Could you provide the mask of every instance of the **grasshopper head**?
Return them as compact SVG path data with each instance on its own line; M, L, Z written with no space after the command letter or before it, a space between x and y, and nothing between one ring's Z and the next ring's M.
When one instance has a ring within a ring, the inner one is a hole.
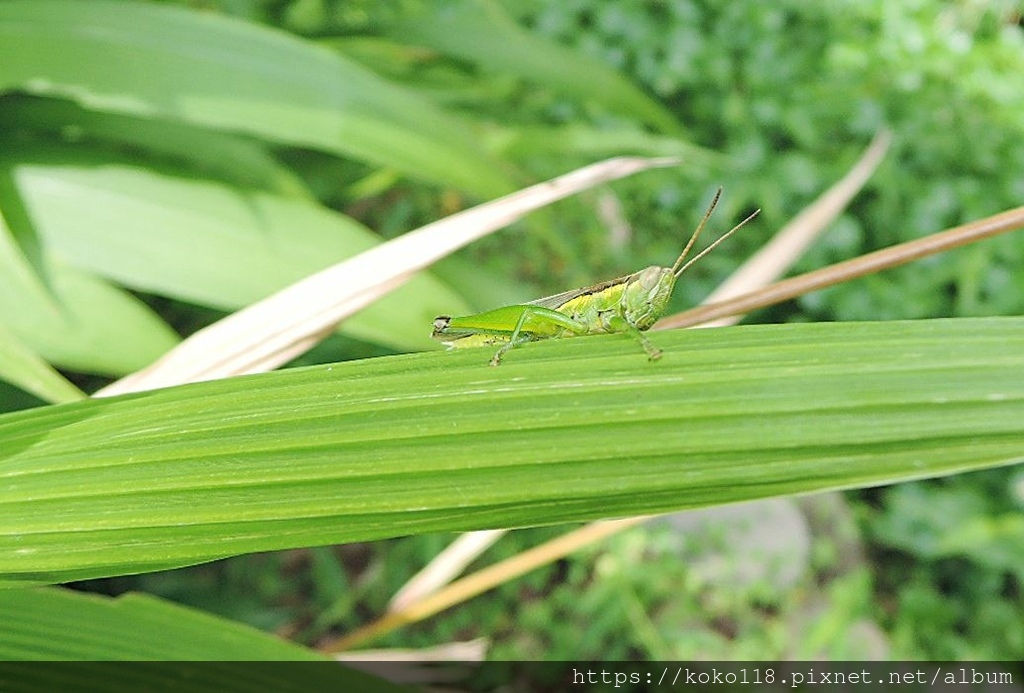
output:
M451 316L442 315L435 318L433 322L433 328L432 337L437 338L443 335L449 325L451 320Z
M676 261L671 268L651 266L631 276L624 290L622 301L624 317L640 330L649 329L665 312L678 277L696 262L706 255L757 215L760 210L756 211L717 239L691 259L687 260L689 252L693 247L716 205L722 192L719 188L709 207Z
M664 312L673 291L676 278L673 269L656 266L651 266L634 274L624 288L622 299L624 317L638 329L645 330L651 327Z

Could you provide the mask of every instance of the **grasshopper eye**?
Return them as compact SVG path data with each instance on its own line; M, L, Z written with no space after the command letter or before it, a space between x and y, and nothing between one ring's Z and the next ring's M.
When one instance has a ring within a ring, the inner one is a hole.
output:
M646 291L650 291L661 285L664 275L672 274L670 269L655 266L650 266L640 272L637 279L639 284Z
M452 318L449 316L442 315L435 318L433 322L433 329L435 333L442 331L447 328Z

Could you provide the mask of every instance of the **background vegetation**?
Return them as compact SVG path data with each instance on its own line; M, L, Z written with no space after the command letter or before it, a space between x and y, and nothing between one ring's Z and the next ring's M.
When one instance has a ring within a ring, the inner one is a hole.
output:
M651 172L559 204L439 265L431 277L351 323L294 364L325 363L430 347L423 334L433 314L513 303L671 259L717 184L727 187L717 224L760 206L760 220L696 268L676 291L677 307L696 303L743 258L845 172L880 126L897 136L888 157L861 195L797 267L806 270L1017 206L1024 197L1024 33L1017 3L837 1L827 3L573 0L404 2L183 0L144 5L156 14L129 14L139 3L0 2L0 86L0 201L14 252L4 252L0 321L29 351L56 365L86 392L136 369L203 325L373 242L366 228L388 238L480 201L608 156L627 153L682 156L683 167ZM796 501L776 500L752 510L670 516L378 641L383 646L419 646L483 635L492 639L491 656L515 658L1020 658L1024 653L1024 479L1018 466ZM141 590L312 644L382 613L389 596L453 537L429 536L251 555L192 568L81 583L76 588L109 594ZM1011 235L814 294L749 317L747 322L813 322L1019 315L1024 309L1024 239ZM46 37L47 21L99 12L125 54L102 57L123 67L114 86L90 71L95 47ZM308 119L244 108L247 69L271 55L282 90ZM513 533L491 552L509 556L563 530L550 527ZM226 235L224 219L245 219L235 192L276 222ZM0 384L3 412L43 405L29 387ZM221 73L204 71L204 45L194 29L206 22L217 31ZM164 99L179 79L195 82L206 98L188 102ZM30 67L44 62L68 73L68 84L36 80ZM149 29L165 33L138 56L125 47ZM49 292L67 299L72 320L43 309ZM32 5L46 8L26 27L16 19ZM322 116L332 108L347 109L344 123Z

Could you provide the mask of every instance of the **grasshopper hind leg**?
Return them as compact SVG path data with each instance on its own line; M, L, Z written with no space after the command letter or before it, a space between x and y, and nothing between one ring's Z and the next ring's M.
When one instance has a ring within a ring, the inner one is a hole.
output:
M496 366L500 365L502 357L507 352L516 346L526 343L531 340L527 337L523 336L518 336L515 340L511 340L507 343L501 346L495 353L489 362L491 366Z
M506 352L518 345L529 341L529 336L523 333L523 329L532 312L529 308L525 308L521 314L509 339L508 343L499 348L490 361L490 366L499 366L502 358Z
M513 330L508 342L498 349L490 361L490 366L499 366L503 355L513 348L530 341L557 336L561 331L579 335L587 333L587 328L570 317L549 309L533 306L525 306Z

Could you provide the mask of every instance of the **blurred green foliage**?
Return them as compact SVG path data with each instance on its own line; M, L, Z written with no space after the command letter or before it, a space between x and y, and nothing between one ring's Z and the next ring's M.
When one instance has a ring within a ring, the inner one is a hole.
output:
M886 161L853 206L797 268L807 269L995 213L1024 200L1024 109L1016 78L1024 69L1016 3L864 2L849 0L809 5L796 1L715 3L679 0L481 2L466 0L389 4L315 1L279 4L271 17L317 37L327 33L349 55L466 114L496 146L544 176L590 160L594 152L566 135L583 124L608 142L643 126L638 117L592 97L580 98L532 73L496 69L486 50L454 56L407 28L404 11L443 27L448 15L503 11L523 25L623 73L642 85L674 114L686 139L725 157L696 157L691 165L614 186L635 235L626 247L609 248L607 232L588 205L562 204L545 246L526 243L516 266L548 291L584 283L669 256L717 181L727 186L722 216L732 218L755 206L763 209L759 223L690 275L680 290L679 305L690 305L708 292L718 278L846 171L874 132L886 124L898 137ZM1016 313L1024 307L1023 293L1012 288L1024 285L1024 245L1016 239L1004 239L824 292L770 312L767 319L879 319ZM579 146L556 158L530 144L542 142L547 131ZM504 261L510 246L494 241Z
M1011 468L882 489L866 494L872 505L863 507L868 539L876 554L878 574L882 618L897 645L913 657L954 660L1019 658L1024 649L1024 602L1021 593L1024 576L1024 474Z
M810 4L798 2L650 2L639 0L609 3L578 1L536 3L532 21L537 29L566 40L630 73L673 107L697 143L728 153L732 167L724 181L729 192L765 209L758 225L776 228L841 175L868 137L884 123L895 129L897 140L887 160L831 235L800 266L808 268L935 231L1016 206L1024 197L1024 98L1015 78L1024 68L1016 3L864 2L857 0ZM921 316L1016 313L1024 307L1024 295L1012 288L1024 286L1024 242L1004 238L959 254L936 259L802 300L801 307L816 319L884 319ZM700 204L686 195L678 216Z

